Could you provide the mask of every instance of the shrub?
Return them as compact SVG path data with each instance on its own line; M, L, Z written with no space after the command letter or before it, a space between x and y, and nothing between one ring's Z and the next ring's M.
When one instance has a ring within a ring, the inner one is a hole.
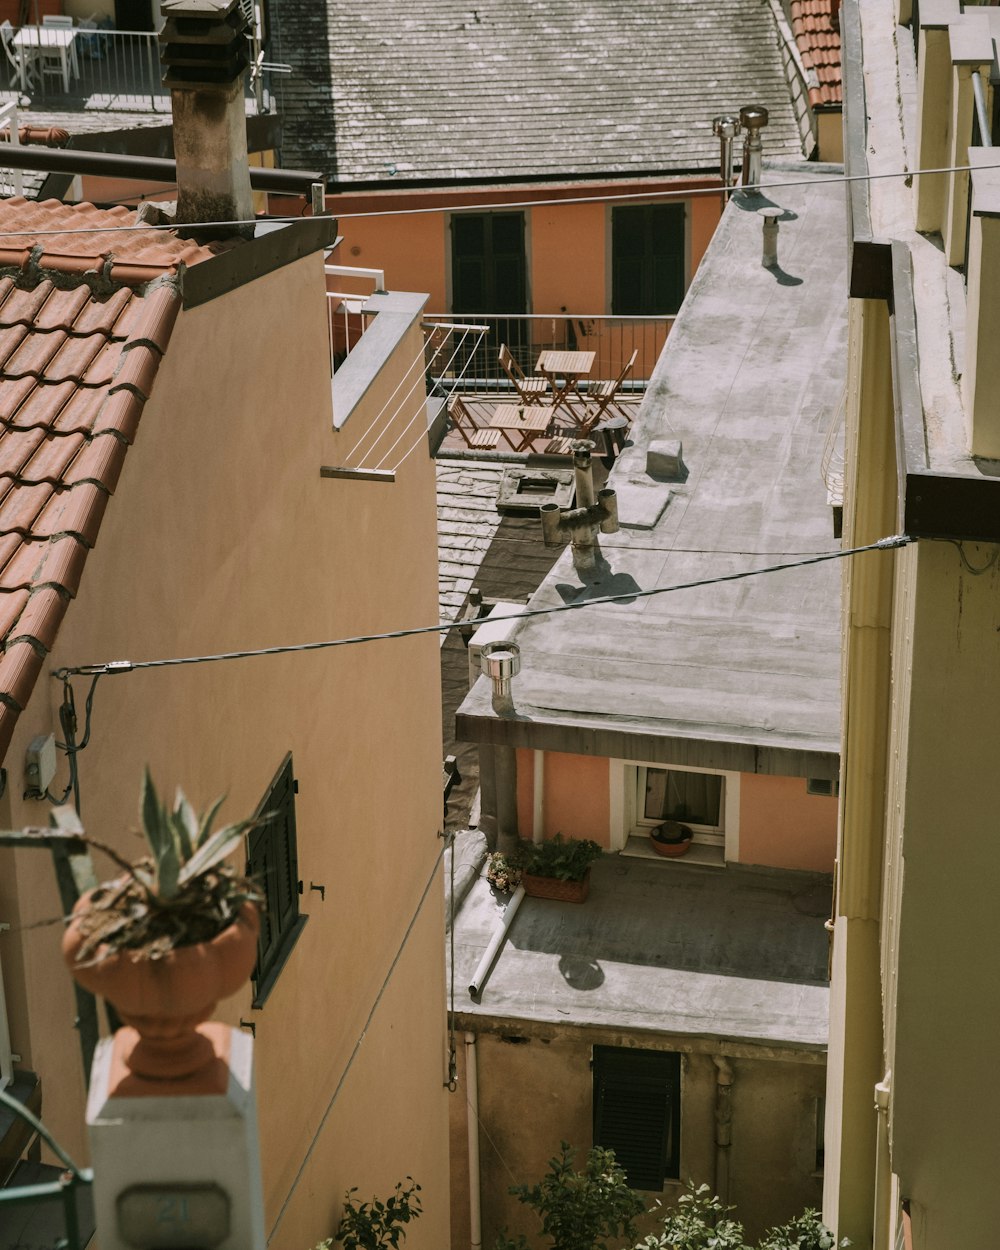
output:
M335 1237L327 1239L316 1246L314 1250L331 1250L334 1241L341 1242L346 1250L395 1250L406 1237L403 1226L418 1218L423 1210L419 1194L422 1188L407 1175L406 1184L398 1182L393 1193L384 1203L373 1196L372 1202L359 1203L356 1198L357 1188L352 1188L345 1194L345 1210Z

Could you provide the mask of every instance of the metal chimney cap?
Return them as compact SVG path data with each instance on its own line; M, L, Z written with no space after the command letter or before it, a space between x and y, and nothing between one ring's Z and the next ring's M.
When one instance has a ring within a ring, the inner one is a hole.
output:
M740 132L740 124L738 119L734 115L725 114L714 117L712 125L714 135L721 138L735 138Z
M756 105L751 105L740 108L740 121L743 126L752 131L762 128L768 124L768 110L762 106Z
M511 641L498 641L485 644L482 648L480 655L481 672L495 683L509 683L510 679L519 673L521 665L519 645Z

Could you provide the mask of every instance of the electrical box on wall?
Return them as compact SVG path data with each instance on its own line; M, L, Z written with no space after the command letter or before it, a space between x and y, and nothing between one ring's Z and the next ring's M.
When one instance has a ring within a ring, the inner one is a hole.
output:
M55 776L57 765L56 745L53 734L36 736L27 747L25 765L25 798L43 799L47 789Z

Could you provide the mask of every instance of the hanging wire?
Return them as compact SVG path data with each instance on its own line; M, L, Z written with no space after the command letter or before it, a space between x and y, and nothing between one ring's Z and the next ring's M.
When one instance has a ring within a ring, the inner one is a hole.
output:
M368 1030L402 956L434 882L446 848L445 843L438 853L415 910L410 919L402 939L368 1013L366 1020L316 1129L268 1236L268 1245L272 1241L284 1217L290 1202L299 1184L328 1118L339 1097L344 1084L365 1039Z
M409 376L411 371L425 359L425 350L422 346L420 354L412 361L400 378L382 407L374 416L369 424L344 458L347 462L350 459L367 438L369 434L378 423L399 390ZM421 376L424 376L425 368L421 370ZM372 447L378 442L377 436Z
M794 561L644 590L636 589L613 595L597 596L543 608L530 609L491 617L491 622L520 621L612 604L629 604L637 600L680 591L727 583L796 569L874 551L884 551L909 545L914 539L906 535L894 535L863 546L817 554ZM145 661L118 660L63 667L53 672L59 680L71 675L119 674L141 670L277 655L302 653L364 643L404 638L467 628L467 622L453 621L374 634L355 635L331 640Z
M73 792L74 806L78 816L81 811L81 800L79 771L77 757L87 746L91 735L94 695L101 673L95 673L85 700L85 723L83 739L77 744L75 737L78 725L74 691L68 674L63 677L63 699L58 712L64 741L55 743L57 747L66 754L69 768L69 778L61 796L55 796L47 788L44 797L57 806L61 806Z

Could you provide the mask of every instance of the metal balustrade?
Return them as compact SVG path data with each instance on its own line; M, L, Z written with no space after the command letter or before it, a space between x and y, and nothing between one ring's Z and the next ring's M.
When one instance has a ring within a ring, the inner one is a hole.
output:
M635 348L638 352L636 363L622 387L625 393L644 391L674 322L673 316L620 316L558 313L512 315L474 314L471 319L488 327L488 332L479 343L470 340L450 364L447 372L430 371L436 383L446 387L454 377L462 377L462 393L502 393L511 387L498 362L499 346L505 343L526 374L533 374L539 354L547 350L593 351L596 359L590 375L592 379L615 378ZM438 319L439 315L427 314L428 319Z

